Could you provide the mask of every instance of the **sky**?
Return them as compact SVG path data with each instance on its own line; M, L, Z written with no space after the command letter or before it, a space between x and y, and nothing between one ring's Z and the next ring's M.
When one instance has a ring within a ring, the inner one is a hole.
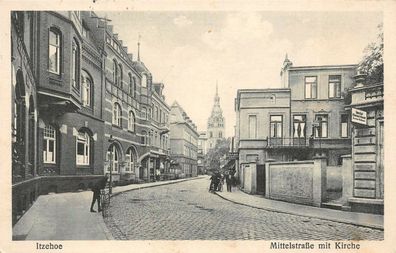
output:
M233 136L235 121L234 101L238 89L261 88L280 88L280 70L287 53L294 66L341 64L357 64L362 57L364 48L371 42L375 41L377 34L377 27L382 21L382 12L278 12L250 12L208 11L194 12L127 11L123 12L96 12L101 16L107 16L114 26L114 32L119 34L119 38L136 59L138 38L140 34L140 58L150 70L155 82L163 82L165 86L164 92L167 102L170 106L176 99L197 126L199 131L205 131L207 120L210 115L214 100L216 81L219 88L220 103L226 120L226 136Z

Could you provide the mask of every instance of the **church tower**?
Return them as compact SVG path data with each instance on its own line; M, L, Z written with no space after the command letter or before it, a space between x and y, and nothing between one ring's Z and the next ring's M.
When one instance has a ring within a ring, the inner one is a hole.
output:
M218 94L218 86L216 82L216 92L214 100L214 104L212 110L211 115L208 119L207 128L207 148L208 150L215 147L217 140L224 139L225 137L225 120L223 116L221 107L220 106L220 98Z

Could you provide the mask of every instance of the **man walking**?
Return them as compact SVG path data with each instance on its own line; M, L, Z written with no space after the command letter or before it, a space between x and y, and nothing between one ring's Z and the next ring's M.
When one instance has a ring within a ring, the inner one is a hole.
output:
M92 188L91 190L93 191L93 197L91 205L90 212L96 212L93 208L96 201L97 201L98 208L98 212L102 212L100 200L101 190L105 188L107 180L107 175L106 175L98 181Z

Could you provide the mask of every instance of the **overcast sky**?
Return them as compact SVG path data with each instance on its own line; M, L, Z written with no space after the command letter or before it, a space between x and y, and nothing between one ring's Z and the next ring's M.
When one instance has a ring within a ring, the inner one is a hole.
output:
M382 22L382 14L378 12L236 12L166 12L150 11L148 12L97 12L101 16L107 15L124 45L128 46L128 51L136 57L138 36L141 35L141 59L150 70L154 81L165 83L164 94L169 105L177 100L200 130L206 130L206 123L211 111L217 79L219 87L220 102L226 119L226 136L232 136L235 123L234 101L237 89L256 88L280 88L280 69L287 52L294 66L338 64L356 64L360 59L367 44L375 40L377 32L377 25Z

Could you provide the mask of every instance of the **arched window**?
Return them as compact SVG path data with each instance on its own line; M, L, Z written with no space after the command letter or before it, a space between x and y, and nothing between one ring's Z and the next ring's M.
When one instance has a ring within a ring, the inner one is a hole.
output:
M116 86L118 82L118 65L116 60L113 60L113 82Z
M91 105L91 90L93 86L92 85L93 83L88 73L84 71L83 71L81 76L82 84L82 100L83 106L90 107Z
M46 125L44 129L43 138L43 161L44 163L48 163L55 164L56 162L56 151L57 139L56 132L55 128L50 125Z
M86 132L80 131L78 133L76 144L76 164L79 165L89 165L90 163L90 137Z
M126 153L126 164L127 162L125 169L127 171L133 172L134 170L134 165L135 161L134 160L134 156L132 148L129 148Z
M112 170L112 172L118 172L119 170L119 152L115 145L111 145L107 151L107 156L106 160L109 162L106 170L108 171L106 172L110 172L110 166Z
M71 72L72 82L72 86L78 90L80 89L79 77L80 57L80 52L79 45L76 39L73 39L72 45L72 49Z
M48 67L49 71L54 73L56 74L60 74L60 70L61 50L61 34L59 30L55 28L51 27L49 31L49 46L48 53L49 51L48 58Z
M113 122L112 122L113 124L118 126L121 127L122 121L122 111L121 107L118 103L114 103L113 108Z
M146 89L147 85L147 76L144 74L143 73L141 81L142 85L141 83L142 87L145 87Z
M123 65L119 64L118 69L118 76L119 74L118 81L118 85L122 90L123 86L123 71L122 66Z
M128 118L128 130L129 130L133 132L135 131L135 117L133 111L129 111Z

